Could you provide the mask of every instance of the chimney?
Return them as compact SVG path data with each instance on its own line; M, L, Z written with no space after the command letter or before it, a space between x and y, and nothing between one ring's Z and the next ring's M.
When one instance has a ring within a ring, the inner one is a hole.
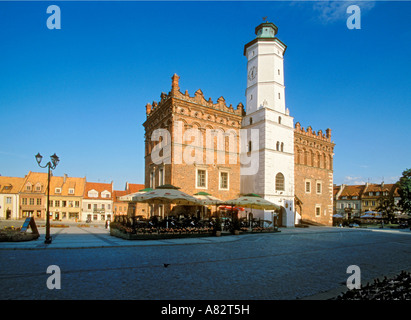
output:
M63 179L63 183L65 183L68 176L67 174L64 174Z
M180 90L179 83L179 79L180 77L176 74L175 73L172 77L172 87L171 92L173 95L179 91Z

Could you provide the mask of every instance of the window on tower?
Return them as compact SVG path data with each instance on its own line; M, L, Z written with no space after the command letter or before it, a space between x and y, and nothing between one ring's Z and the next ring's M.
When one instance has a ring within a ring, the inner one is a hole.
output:
M277 173L275 180L275 185L276 191L283 191L285 190L284 185L284 175L281 173Z

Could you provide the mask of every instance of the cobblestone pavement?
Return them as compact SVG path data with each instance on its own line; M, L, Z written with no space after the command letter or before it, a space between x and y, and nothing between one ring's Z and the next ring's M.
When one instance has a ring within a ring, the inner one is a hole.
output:
M53 244L46 247L43 243L44 237L34 242L23 244L0 243L0 299L115 299L168 300L178 299L245 300L273 300L310 298L321 299L330 297L329 291L336 290L335 295L340 293L349 276L346 272L348 265L358 265L361 270L361 278L364 284L371 279L411 269L411 231L346 229L332 228L282 229L282 233L261 234L200 238L190 241L183 239L152 241L129 241L111 237L103 227L87 228L72 227L62 229L52 228ZM61 271L61 289L49 290L46 285L47 279L50 275L45 272L50 265L58 265ZM43 235L45 228L39 228Z

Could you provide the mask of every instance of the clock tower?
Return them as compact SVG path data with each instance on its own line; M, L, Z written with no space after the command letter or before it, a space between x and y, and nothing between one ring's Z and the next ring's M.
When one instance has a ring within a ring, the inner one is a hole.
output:
M251 162L251 165L258 165L258 169L255 174L248 174L249 168L243 166L241 172L241 194L255 193L270 201L280 205L282 209L278 217L278 224L284 226L294 226L295 217L294 198L294 127L293 120L285 103L284 68L284 54L287 48L285 44L276 37L278 29L274 23L264 22L255 28L256 38L244 46L244 54L247 59L246 113L242 121L242 128L247 130L247 148L246 153L250 156L258 157L258 162ZM253 216L272 221L272 211L253 210ZM257 132L258 139L252 139L253 135L252 131Z

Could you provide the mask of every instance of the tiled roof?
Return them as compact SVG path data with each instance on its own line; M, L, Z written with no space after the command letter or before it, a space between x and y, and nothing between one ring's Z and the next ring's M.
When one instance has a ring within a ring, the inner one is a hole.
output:
M20 192L27 192L32 193L35 189L36 185L40 185L41 187L41 191L37 191L37 193L45 193L47 188L48 175L47 173L39 172L32 172L30 171L26 177L24 182L20 190ZM30 191L26 189L27 184L32 186L32 188Z
M145 186L144 184L135 184L127 183L128 189L128 194L129 194L133 193L138 192L146 187Z
M119 197L123 196L127 194L128 194L130 193L126 190L114 190L113 193L113 201L120 201L119 198Z
M112 183L102 183L90 182L86 182L84 193L84 199L98 199L111 200L113 196L113 194ZM92 190L96 190L98 192L98 196L97 198L88 196L88 192ZM101 197L101 192L103 192L104 191L108 191L111 193L111 197L107 198L105 198Z
M25 178L17 177L12 177L0 176L0 193L5 194L3 193L12 194L17 194L21 189L25 180Z
M365 185L346 185L341 193L340 197L341 196L346 196L350 197L355 196L360 196L365 187Z

